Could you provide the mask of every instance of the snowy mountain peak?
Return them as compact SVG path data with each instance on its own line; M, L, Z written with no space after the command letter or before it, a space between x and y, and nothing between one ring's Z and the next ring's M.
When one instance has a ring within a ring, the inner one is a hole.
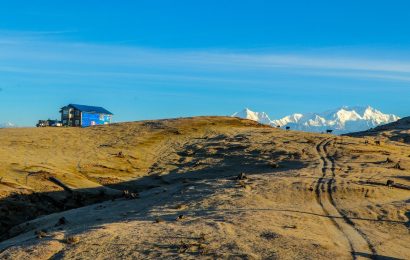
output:
M234 117L238 117L253 120L259 122L263 124L270 124L271 122L271 120L268 115L264 112L254 112L251 110L247 108L246 108L240 112L235 113L231 116Z
M333 118L343 124L347 121L353 121L360 120L362 117L354 110L350 110L343 108L342 108L333 115Z
M362 107L357 106L353 107L344 106L333 110L329 110L321 113L311 113L303 114L297 113L275 120L271 120L267 114L263 112L255 112L247 108L240 112L234 114L231 116L244 118L260 122L261 123L276 126L288 126L293 129L311 132L322 132L331 129L337 134L360 131L366 130L380 125L396 121L400 119L398 116L390 114L385 114L378 110L370 106Z

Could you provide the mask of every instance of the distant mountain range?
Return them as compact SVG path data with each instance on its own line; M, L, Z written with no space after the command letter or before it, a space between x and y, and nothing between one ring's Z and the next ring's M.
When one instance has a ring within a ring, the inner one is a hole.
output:
M335 134L344 134L346 133L362 131L399 120L398 116L391 114L385 114L369 106L365 107L350 107L344 106L339 108L319 113L307 113L305 114L297 113L278 119L272 119L264 112L254 112L247 108L246 108L240 112L235 113L231 116L253 120L265 124L273 126L279 126L283 127L288 126L292 129L310 132L323 132L329 129L333 130Z
M8 122L4 123L0 123L0 128L11 128L16 127L16 125L12 123Z

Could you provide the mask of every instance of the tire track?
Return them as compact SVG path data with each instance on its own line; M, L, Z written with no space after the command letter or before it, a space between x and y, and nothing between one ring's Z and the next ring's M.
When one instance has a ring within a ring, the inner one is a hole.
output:
M377 257L377 253L366 234L358 228L350 218L339 209L333 197L335 178L336 177L335 170L335 160L328 153L327 147L331 143L331 139L325 139L316 146L316 149L320 157L322 174L316 185L316 199L322 208L325 214L329 216L333 216L331 219L333 224L343 233L349 244L351 254L353 259L357 259L358 253L364 253L372 256L373 260Z
M320 166L322 174L320 178L318 180L315 187L315 192L316 196L315 197L318 203L321 207L323 212L328 216L331 216L330 212L328 211L326 206L324 204L323 192L325 191L325 184L324 180L327 176L327 172L328 162L321 154L322 148L328 140L326 139L325 139L318 144L317 143L316 150L317 152L320 156L320 162L321 160ZM352 242L351 241L348 236L344 233L342 228L339 224L335 219L336 218L330 218L330 220L335 227L341 232L346 239L348 244L349 244L349 250L351 253L353 259L356 259Z
M321 155L320 157L321 162L320 166L322 174L320 178L318 180L315 187L316 199L317 201L321 206L323 208L323 204L320 198L320 192L321 194L323 180L326 176L326 171L327 163ZM323 141L318 144L317 143L316 150L317 152L320 156L321 149L320 147L327 141L325 140L323 140ZM322 210L326 211L325 210L325 209Z
M328 181L327 186L328 184L328 193L330 200L331 203L342 217L344 221L354 229L366 242L368 248L371 252L372 255L374 259L377 258L377 254L376 250L374 246L371 242L366 234L356 226L354 222L345 214L338 208L336 203L333 197L333 185L335 182L335 166L336 164L334 158L330 156L328 152L327 147L331 142L332 141L327 141L323 147L323 151L325 155L326 155L324 159L330 162L331 166L330 170L331 168L332 179Z

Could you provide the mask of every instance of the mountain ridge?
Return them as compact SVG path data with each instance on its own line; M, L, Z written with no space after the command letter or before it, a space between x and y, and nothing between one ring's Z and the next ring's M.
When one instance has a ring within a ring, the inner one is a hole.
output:
M378 110L370 106L342 106L337 108L318 113L296 113L277 119L271 119L267 113L263 112L255 112L247 108L239 112L234 113L232 116L253 120L263 124L267 124L273 126L287 126L293 129L310 132L322 132L331 129L337 134L345 134L351 132L355 132L367 130L381 125L397 121L401 118L393 114L385 114Z

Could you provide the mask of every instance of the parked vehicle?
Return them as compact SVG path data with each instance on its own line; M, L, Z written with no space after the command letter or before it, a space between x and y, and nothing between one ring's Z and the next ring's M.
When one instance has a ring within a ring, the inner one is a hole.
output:
M36 123L36 127L61 127L62 125L63 124L59 121L57 120L53 120L49 119L47 120L39 120L37 124Z

